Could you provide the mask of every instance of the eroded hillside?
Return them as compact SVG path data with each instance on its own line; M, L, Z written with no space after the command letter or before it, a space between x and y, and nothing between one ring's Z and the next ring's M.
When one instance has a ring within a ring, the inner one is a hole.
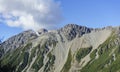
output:
M58 30L51 31L45 32L41 34L41 32L38 36L38 32L36 35L36 32L30 32L30 34L28 30L28 35L23 33L11 38L1 44L0 53L1 57L0 62L1 63L0 69L1 71L10 72L14 72L12 71L19 72L95 72L99 71L104 72L119 72L120 67L119 63L120 49L120 34L119 36L120 28L118 27L107 27L99 29L88 28L86 27L73 24L70 24ZM25 42L21 43L20 42L23 38L27 39ZM24 37L21 36L21 34L25 35L24 36ZM14 40L18 40L19 41L14 41ZM10 43L10 45L8 44L5 43ZM9 41L13 40L12 41L12 42ZM17 37L20 36L22 37Z

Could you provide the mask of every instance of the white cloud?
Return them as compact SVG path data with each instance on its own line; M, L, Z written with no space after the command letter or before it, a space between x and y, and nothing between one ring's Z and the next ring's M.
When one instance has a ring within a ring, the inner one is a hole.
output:
M5 21L8 26L15 27L20 27L24 29L33 29L35 30L41 28L50 28L56 26L60 23L63 17L62 18L61 6L60 8L60 3L53 0L0 0L0 13L2 14L3 20L4 21Z

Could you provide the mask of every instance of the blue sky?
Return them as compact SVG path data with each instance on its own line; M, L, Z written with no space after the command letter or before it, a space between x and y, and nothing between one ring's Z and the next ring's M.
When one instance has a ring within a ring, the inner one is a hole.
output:
M66 18L65 23L74 23L87 26L90 27L96 28L97 27L102 27L111 25L114 26L120 25L120 3L119 5L120 1L118 0L62 0L62 4L65 18Z
M57 0L55 1L60 1L61 3L60 7L63 9L61 10L63 15L63 21L59 23L60 24L56 26L60 26L58 28L63 26L67 24L71 24L72 23L81 25L89 27L98 28L98 27L111 26L119 26L120 24L120 0ZM21 28L17 27L11 27L6 24L1 23L0 26L0 31L1 37L5 37L3 38L6 39L10 37L23 31L25 31Z

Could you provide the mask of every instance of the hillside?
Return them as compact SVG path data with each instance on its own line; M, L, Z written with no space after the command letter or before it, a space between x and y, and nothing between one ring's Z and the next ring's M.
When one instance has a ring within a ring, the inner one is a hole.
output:
M93 29L95 28L89 28L84 26L80 26L75 24L69 24L57 30L49 31L45 30L47 29L40 30L37 32L35 32L31 30L26 31L14 36L3 42L0 46L0 72L120 72L120 27L108 27Z

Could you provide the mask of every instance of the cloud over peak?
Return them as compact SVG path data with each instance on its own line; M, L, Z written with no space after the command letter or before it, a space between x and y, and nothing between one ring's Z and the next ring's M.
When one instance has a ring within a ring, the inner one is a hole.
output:
M63 17L62 18L61 6L60 8L60 3L53 0L0 0L0 21L1 21L8 25L8 26L15 27L20 27L24 29L32 29L36 30L42 28L51 28L55 26L60 23Z

